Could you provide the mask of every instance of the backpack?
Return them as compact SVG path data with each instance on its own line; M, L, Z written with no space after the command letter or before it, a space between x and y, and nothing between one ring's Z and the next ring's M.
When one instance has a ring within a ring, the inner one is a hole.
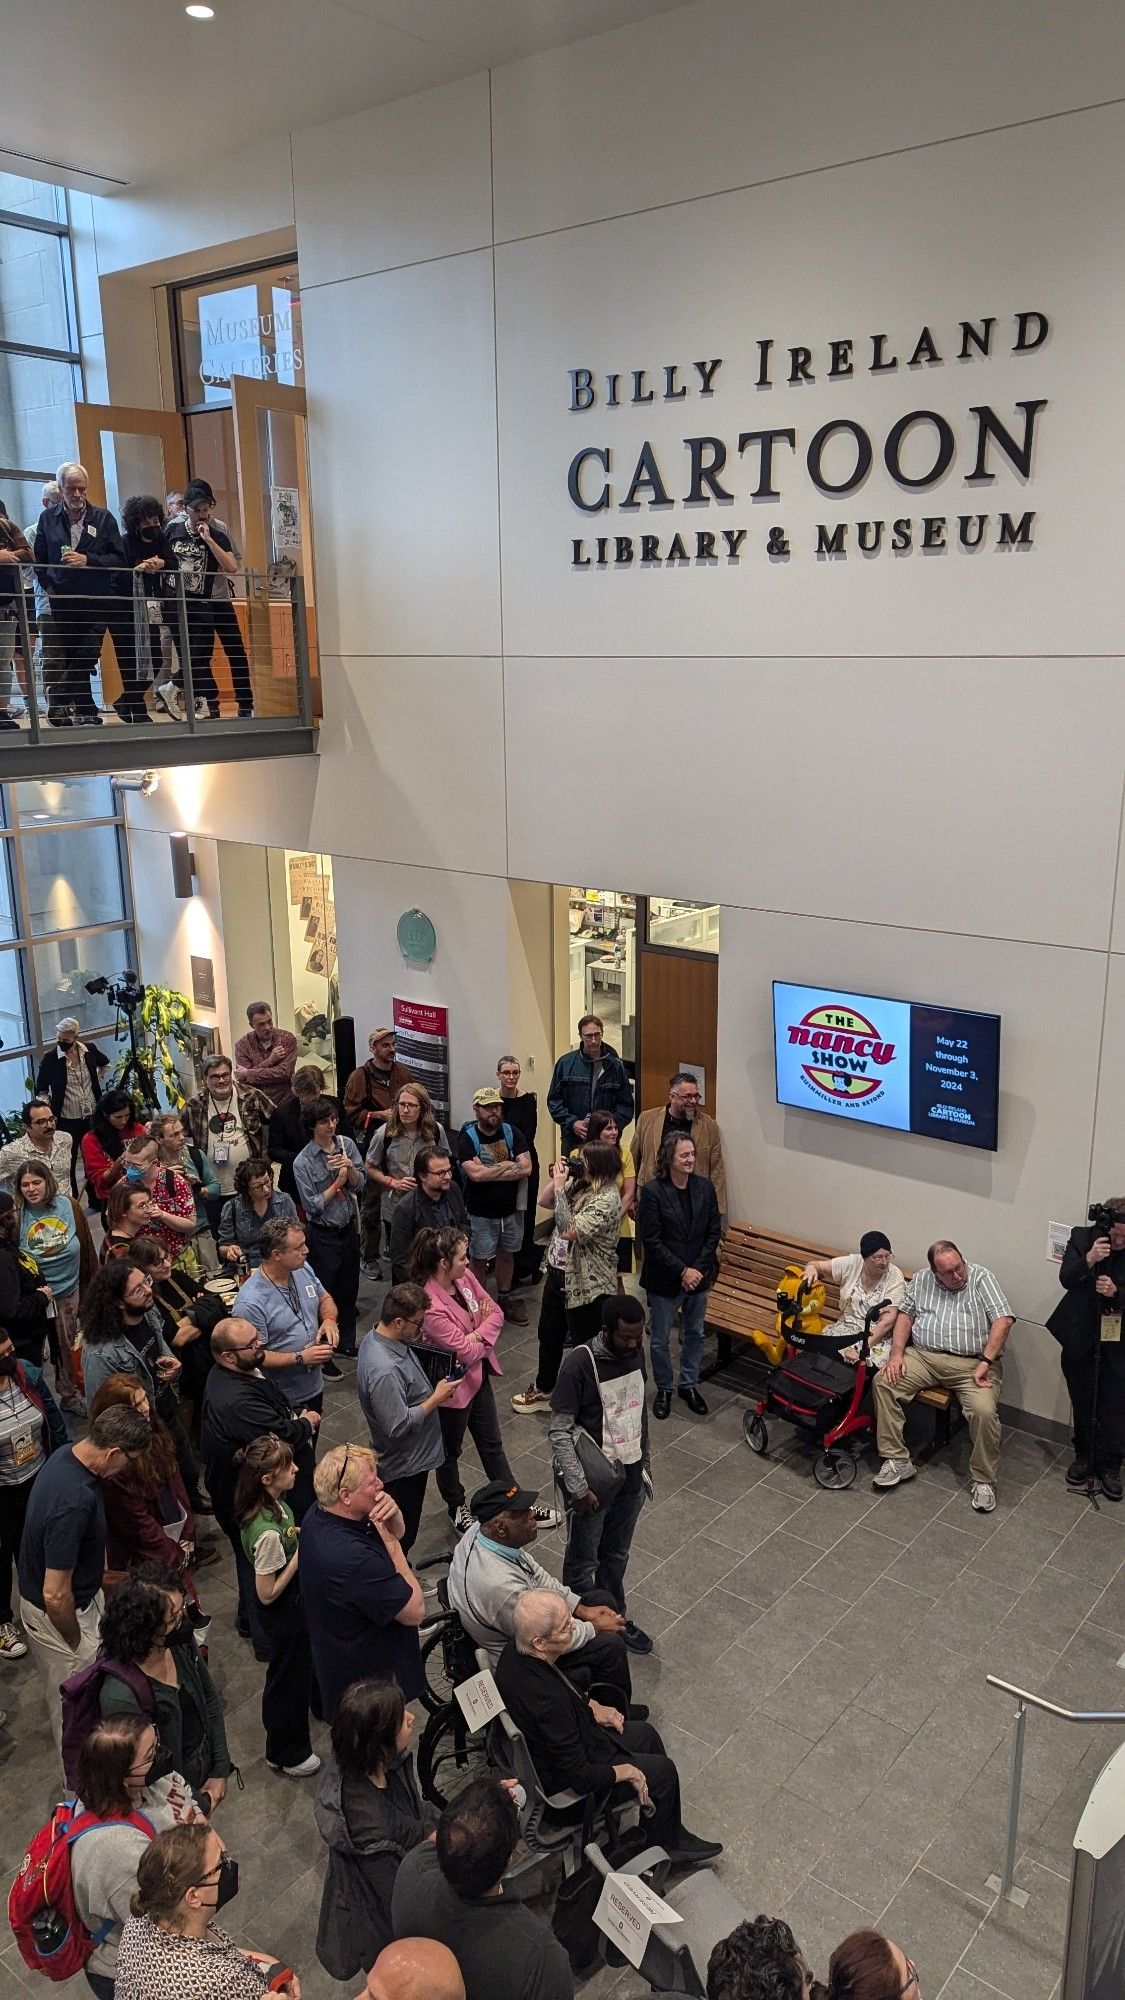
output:
M76 1815L74 1801L63 1801L33 1837L10 1890L7 1909L9 1923L25 1965L58 1983L83 1970L94 1950L113 1930L116 1919L109 1917L91 1934L82 1923L75 1903L71 1870L71 1846L84 1834L107 1823L90 1810ZM155 1831L150 1821L141 1813L132 1813L112 1823L131 1826L151 1840Z
M474 1120L462 1126L461 1131L469 1140L478 1159L480 1158L482 1142ZM507 1122L503 1122L501 1128L504 1141L508 1149L509 1157L514 1160L516 1156L514 1130Z
M148 1680L138 1667L100 1656L61 1683L62 1717L62 1753L65 1781L69 1787L76 1788L78 1759L82 1744L101 1720L100 1697L103 1682L108 1676L120 1680L132 1691L144 1715L153 1722L156 1716L156 1700Z

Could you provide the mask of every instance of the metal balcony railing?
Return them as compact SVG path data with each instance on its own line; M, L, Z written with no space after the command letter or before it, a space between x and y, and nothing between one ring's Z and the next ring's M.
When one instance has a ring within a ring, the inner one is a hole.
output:
M0 565L0 777L6 780L151 762L169 765L296 753L314 748L319 695L314 626L300 577L246 571L237 579L239 596L207 600L186 593L181 575L156 580L137 571L86 569L75 589L58 587L58 570Z
M1096 1724L1125 1725L1125 1711L1111 1710L1078 1711L1066 1708L992 1675L986 1675L987 1684L1012 1697L1016 1703L1013 1739L1006 1849L1002 1873L998 1879L998 1893L1006 1899L1026 1901L1026 1897L1013 1889L1016 1859L1027 1712L1032 1707L1064 1721L1085 1725Z

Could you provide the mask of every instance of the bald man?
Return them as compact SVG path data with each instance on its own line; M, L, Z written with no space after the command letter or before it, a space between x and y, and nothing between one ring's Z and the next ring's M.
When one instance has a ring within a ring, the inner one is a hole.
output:
M355 2000L465 2000L465 1988L456 1959L448 1947L436 1941L422 1938L405 1938L388 1945L380 1954L368 1975L364 1989Z
M238 1627L243 1636L251 1636L257 1657L269 1659L269 1642L260 1619L252 1569L246 1557L232 1506L238 1467L235 1454L253 1439L271 1433L291 1447L297 1464L297 1482L287 1497L298 1523L312 1504L316 1436L321 1419L315 1410L295 1411L280 1389L261 1369L264 1345L257 1327L242 1317L229 1317L216 1324L210 1343L214 1364L206 1375L201 1405L201 1444L209 1491L217 1520L234 1552L239 1588Z

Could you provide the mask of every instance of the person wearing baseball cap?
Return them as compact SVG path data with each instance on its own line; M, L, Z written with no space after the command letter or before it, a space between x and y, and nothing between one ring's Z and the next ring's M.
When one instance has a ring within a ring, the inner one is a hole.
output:
M537 1508L538 1493L515 1482L493 1479L472 1494L469 1505L473 1523L455 1547L447 1578L448 1598L474 1643L488 1651L494 1664L514 1630L514 1607L525 1590L551 1590L564 1598L572 1615L573 1641L560 1663L563 1672L580 1669L591 1682L613 1686L628 1710L633 1692L622 1617L608 1592L591 1591L585 1601L549 1574L530 1552L544 1509Z
M498 1297L506 1319L513 1324L527 1325L526 1308L510 1297L515 1257L523 1240L525 1188L532 1172L531 1147L523 1132L504 1117L504 1103L496 1082L478 1088L473 1095L474 1118L463 1125L457 1140L457 1155L465 1177L465 1202L470 1224L470 1258L472 1270L482 1286L486 1283L489 1264L494 1261Z

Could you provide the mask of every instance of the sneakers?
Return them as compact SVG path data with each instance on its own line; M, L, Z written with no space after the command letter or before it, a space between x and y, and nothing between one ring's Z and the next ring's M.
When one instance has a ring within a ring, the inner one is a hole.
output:
M511 1403L513 1410L520 1414L529 1414L538 1411L545 1413L550 1411L550 1394L539 1389L536 1382L532 1380L525 1390L512 1396Z
M266 1759L267 1763L270 1769L292 1778L302 1778L312 1776L321 1769L321 1758L313 1751L308 1757L298 1764L291 1766L281 1766Z
M8 1622L0 1626L0 1658L9 1659L18 1659L26 1656L28 1649L14 1623Z
M559 1523L559 1515L554 1509L546 1505L535 1505L532 1510L538 1527L549 1530L557 1529Z
M872 1481L876 1490L888 1490L916 1476L917 1469L909 1457L904 1460L886 1459Z
M624 1643L628 1651L639 1654L650 1654L653 1650L653 1639L631 1620L626 1620L623 1635Z
M173 720L181 722L186 719L178 688L173 682L165 682L155 690L154 703L159 703Z
M985 1513L990 1513L996 1509L996 1496L995 1491L991 1484L983 1482L977 1482L972 1485L971 1494L971 1503L973 1510Z
M466 1533L473 1524L473 1519L466 1502L463 1501L450 1516L455 1533L459 1535Z
M335 1360L330 1360L321 1364L324 1380L338 1381L344 1379L344 1372Z

